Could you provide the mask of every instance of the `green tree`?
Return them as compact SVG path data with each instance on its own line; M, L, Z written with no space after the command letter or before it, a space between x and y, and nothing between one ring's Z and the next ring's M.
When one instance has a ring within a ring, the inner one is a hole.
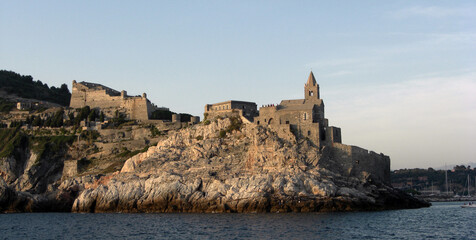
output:
M32 122L32 125L35 126L42 126L42 118L41 120L40 116L35 116Z
M105 116L103 112L101 110L100 115L100 122L104 122L105 118Z

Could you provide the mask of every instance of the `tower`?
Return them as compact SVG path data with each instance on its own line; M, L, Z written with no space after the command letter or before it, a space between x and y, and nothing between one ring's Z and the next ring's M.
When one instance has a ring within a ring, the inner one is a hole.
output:
M305 85L305 100L313 100L320 99L319 86L316 81L312 71L311 71L306 84Z

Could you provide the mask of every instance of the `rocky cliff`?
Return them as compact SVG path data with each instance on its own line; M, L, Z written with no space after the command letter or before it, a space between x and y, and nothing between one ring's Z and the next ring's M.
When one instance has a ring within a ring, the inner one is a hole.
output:
M105 175L93 175L63 179L49 185L46 192L39 194L32 192L19 191L0 179L0 211L46 211L101 212L290 212L376 210L424 207L427 203L420 201L390 187L381 178L370 171L353 174L347 169L343 170L332 149L319 149L306 139L297 140L292 134L279 133L270 128L253 124L243 124L237 119L219 119L207 125L200 124L177 131L170 131L168 136L146 151L127 160L120 171Z
M72 211L79 212L269 212L287 212L370 210L422 207L427 205L386 185L382 182L375 181L369 174L360 178L345 176L322 167L321 162L333 162L314 146L304 139L299 141L291 137L283 138L269 128L252 124L236 127L237 122L227 118L213 122L207 126L199 125L176 132L144 153L137 155L126 161L121 171L109 176L102 177L90 185L84 185L84 189L73 203Z

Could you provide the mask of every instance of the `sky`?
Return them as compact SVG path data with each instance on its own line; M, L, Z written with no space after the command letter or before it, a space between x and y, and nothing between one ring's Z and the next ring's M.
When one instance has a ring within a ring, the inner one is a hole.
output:
M299 99L304 97L303 87L312 69L318 82L330 125L341 127L343 143L358 146L391 156L391 169L410 168L424 168L476 162L476 1L468 1L269 1L21 1L2 0L0 4L0 69L10 70L57 87L66 82L71 90L72 80L100 83L117 90L127 90L129 95L138 95L146 92L151 102L178 112L202 116L205 104L231 100L253 101L259 105L277 103L284 99Z

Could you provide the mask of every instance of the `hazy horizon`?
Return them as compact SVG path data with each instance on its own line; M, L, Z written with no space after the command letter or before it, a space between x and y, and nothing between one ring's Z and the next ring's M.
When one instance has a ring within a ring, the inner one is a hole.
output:
M130 95L138 95L146 92L152 103L170 108L173 112L186 112L203 117L203 105L232 99L256 102L260 106L264 104L278 104L282 99L303 99L303 86L311 69L315 74L330 125L342 128L342 142L391 156L391 169L435 167L475 162L476 150L473 146L476 141L476 16L476 3L472 1L391 1L348 1L327 2L313 1L255 1L157 2L87 1L77 2L47 1L37 2L1 1L0 6L0 24L4 37L0 38L0 68L13 71L56 86L66 83L70 89L72 80L100 83L117 90L127 90Z

